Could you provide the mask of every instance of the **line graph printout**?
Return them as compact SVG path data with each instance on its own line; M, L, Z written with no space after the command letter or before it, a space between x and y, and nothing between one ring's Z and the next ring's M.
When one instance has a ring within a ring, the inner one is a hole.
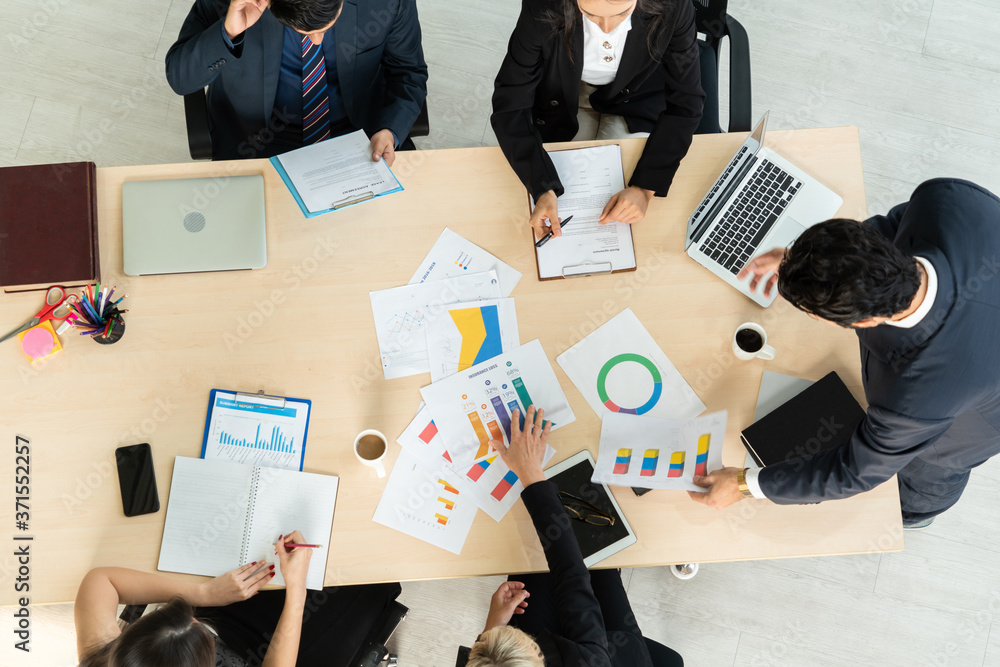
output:
M426 336L428 324L435 319L447 315L446 305L501 298L501 290L496 271L492 271L463 275L441 280L371 292L370 297L385 379L390 379L428 372L430 367Z
M669 420L623 413L610 413L603 417L599 454L592 481L616 485L656 489L702 490L693 483L694 475L705 475L722 467L721 455L727 416L726 410L689 420Z
M480 272L494 269L500 281L502 296L508 297L522 276L522 274L497 258L446 227L409 282L413 284L453 277L468 272Z
M428 326L427 334L432 383L436 381L494 357L505 351L519 346L520 342L513 298L507 298L498 300L482 301L473 304L458 304L447 306L447 316L435 318Z

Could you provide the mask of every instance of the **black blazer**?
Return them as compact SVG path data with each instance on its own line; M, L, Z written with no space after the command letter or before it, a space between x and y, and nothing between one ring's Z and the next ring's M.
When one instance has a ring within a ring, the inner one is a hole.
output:
M1000 262L1000 199L975 184L955 179L935 179L918 186L907 203L896 206L886 215L867 220L907 255L924 257L933 265L939 281L932 310L913 328L906 329L885 325L857 330L861 350L862 378L869 409L850 441L838 449L765 467L759 474L760 489L775 503L794 504L846 497L868 490L891 478L915 457L941 467L967 470L1000 450Z
M625 637L625 644L618 643L610 649L600 604L593 591L587 569L569 519L558 496L558 488L553 481L535 482L523 490L522 497L544 550L552 581L556 609L562 631L561 635L542 634L535 638L543 652L546 665L554 667L609 667L621 665L631 667L652 667L652 663L644 643L637 637Z
M523 0L521 12L509 43L508 52L496 77L491 122L501 148L522 183L536 199L550 189L561 195L564 188L541 142L571 141L579 129L577 115L583 64L583 14L578 15L573 31L571 60L561 34L542 18L546 12L559 10L563 0ZM655 191L657 196L664 196L700 122L705 95L701 87L693 5L690 0L675 0L676 8L666 21L655 46L662 55L657 61L650 54L648 39L652 16L636 8L615 81L599 88L589 99L595 111L623 116L631 132L651 132L629 184Z
M214 159L252 158L267 154L262 142L273 114L280 69L284 28L267 9L256 23L245 32L243 43L230 53L221 32L229 0L196 0L166 58L166 77L173 91L183 96L207 85ZM391 129L401 143L407 137L426 97L427 68L422 54L420 29L414 0L345 0L342 11L332 30L337 48L337 69L341 94L351 122L370 136L381 129Z

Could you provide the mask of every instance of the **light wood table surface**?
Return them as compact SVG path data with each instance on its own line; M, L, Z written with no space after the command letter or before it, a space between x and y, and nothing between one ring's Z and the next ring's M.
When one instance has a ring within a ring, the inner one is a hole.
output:
M710 410L729 409L724 463L741 466L744 456L738 432L751 422L763 369L815 379L835 369L861 401L858 343L852 332L812 320L780 300L764 311L683 255L685 221L745 135L697 135L666 198L652 201L646 219L634 227L637 272L540 283L536 277L525 193L497 147L399 153L394 169L406 191L334 213L305 220L278 175L265 160L107 168L97 170L103 280L129 295L126 334L118 344L103 347L72 333L63 337L64 351L33 368L13 341L0 346L0 433L6 452L2 457L4 535L31 535L31 598L34 603L72 600L82 576L93 566L120 566L156 570L174 455L199 456L210 389L221 388L310 398L314 401L304 470L341 477L332 538L307 536L328 545L327 585L495 574L545 569L544 557L523 504L518 503L499 525L480 511L460 557L371 522L385 482L356 462L350 447L357 432L374 427L394 439L414 416L428 374L389 381L383 379L368 292L405 284L446 225L524 273L514 292L522 342L539 338L578 418L552 436L556 462L586 447L596 453L601 422L555 361L555 356L629 305ZM744 501L722 512L692 502L683 491L654 491L640 498L625 487L614 490L638 537L638 543L600 564L605 568L898 550L904 547L895 479L862 496L815 505L778 506L766 501ZM268 264L263 270L134 278L122 275L121 189L122 181L200 176L217 177L206 193L225 186L228 175L263 173L266 188ZM848 128L768 132L766 143L843 196L842 216L866 218L858 131ZM132 518L123 517L113 449L138 442L151 443L161 504L159 513ZM31 440L30 529L24 533L14 530L13 487L15 434ZM729 347L734 327L748 319L763 323L778 354L774 361L737 362ZM39 309L42 292L0 296L0 331L15 327ZM13 546L0 549L0 604L15 602ZM627 177L638 160L642 139L620 142ZM400 449L392 442L386 463L390 468Z

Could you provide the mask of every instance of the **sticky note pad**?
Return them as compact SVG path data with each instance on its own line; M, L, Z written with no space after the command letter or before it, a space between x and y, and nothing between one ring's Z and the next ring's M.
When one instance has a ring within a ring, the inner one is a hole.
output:
M63 349L49 320L39 325L19 334L19 338L23 351L35 362Z

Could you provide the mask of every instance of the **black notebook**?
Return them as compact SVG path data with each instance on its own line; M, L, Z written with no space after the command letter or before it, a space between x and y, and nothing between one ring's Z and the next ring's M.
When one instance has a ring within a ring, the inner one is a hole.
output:
M849 440L866 413L835 372L831 372L741 432L741 438L746 448L758 465L764 466L803 456L813 455L839 446Z

